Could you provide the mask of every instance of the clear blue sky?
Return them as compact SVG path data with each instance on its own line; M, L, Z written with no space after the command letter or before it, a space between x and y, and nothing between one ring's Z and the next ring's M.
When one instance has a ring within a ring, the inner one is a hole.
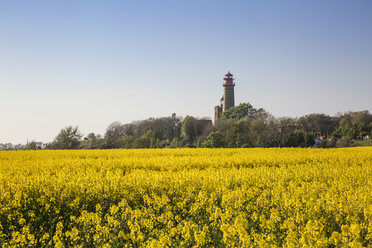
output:
M109 124L116 120L125 123L150 117L170 116L173 112L183 116L212 117L214 106L218 104L223 91L222 84L223 75L230 69L236 79L236 103L249 102L254 106L264 108L275 116L299 116L311 113L324 113L333 115L340 111L372 109L372 1L321 0L317 1L180 1L92 1L0 0L0 142L24 143L28 140L51 141L60 129L68 125L78 125L85 134L92 132L103 134Z

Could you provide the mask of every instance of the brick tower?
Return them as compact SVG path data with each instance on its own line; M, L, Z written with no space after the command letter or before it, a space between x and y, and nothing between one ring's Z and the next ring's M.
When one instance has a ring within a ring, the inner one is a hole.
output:
M229 71L225 76L224 80L226 81L223 84L224 89L223 106L222 112L223 112L235 106L234 93L234 89L235 85L233 76Z
M215 119L214 117L215 124L221 113L235 106L234 93L234 87L235 85L233 76L229 71L225 76L223 85L224 89L224 95L221 99L220 101L220 105L216 106L215 107Z

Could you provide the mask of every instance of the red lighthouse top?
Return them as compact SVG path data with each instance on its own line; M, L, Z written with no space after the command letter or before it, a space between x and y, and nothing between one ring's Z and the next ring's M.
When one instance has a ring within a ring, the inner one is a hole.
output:
M234 80L233 76L230 72L229 70L227 74L226 73L224 80L226 81L222 84L225 85L234 85L236 84L232 81Z

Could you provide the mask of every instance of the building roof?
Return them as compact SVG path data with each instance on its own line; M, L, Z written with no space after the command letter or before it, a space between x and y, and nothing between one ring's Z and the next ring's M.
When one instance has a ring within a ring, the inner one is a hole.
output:
M224 76L231 77L233 76L230 72L229 70L228 73Z

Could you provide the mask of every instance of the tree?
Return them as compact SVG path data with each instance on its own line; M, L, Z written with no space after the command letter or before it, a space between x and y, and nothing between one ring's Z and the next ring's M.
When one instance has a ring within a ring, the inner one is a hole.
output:
M352 140L350 136L345 136L341 138L336 141L336 147L346 147L350 146L350 145L352 142Z
M266 129L267 131L266 124L266 118L264 118L260 117L262 118L257 118L251 121L253 122L250 123L250 128L249 129L252 137L253 136L254 137L253 142L254 142L254 146L259 147L265 147L269 146L266 137Z
M173 139L169 146L171 148L178 148L180 146L179 143L179 138L177 137Z
M306 147L310 147L314 146L315 142L314 136L311 133L307 132L304 134L305 144Z
M291 133L284 136L283 141L283 146L286 147L306 147L305 132L301 130L295 130L295 131Z
M77 126L73 127L74 126L68 126L68 127L61 129L59 133L55 138L52 144L51 148L58 149L78 149L80 144L80 140L82 136L82 135Z
M126 136L122 136L121 138L123 146L123 148L128 149L133 148L133 144L135 140L134 136L128 135L124 135Z
M204 140L203 146L209 148L217 148L224 147L226 146L226 142L225 137L220 131L215 131L217 132L212 132L207 136L205 142Z
M331 133L337 128L338 122L336 119L328 115L322 114L312 114L301 117L298 121L300 127L301 125L301 129L305 131L306 132L326 132Z
M363 111L355 112L354 111L351 122L360 124L368 125L371 121L372 123L372 116L367 109Z
M122 148L124 144L123 145L123 140L122 138L125 134L126 136L126 127L119 122L112 122L114 123L110 124L106 131L105 136L105 144L106 148L112 149L115 148Z
M33 140L34 141L28 142L25 146L25 150L38 150L43 148L40 146L40 142L37 142Z
M246 117L255 118L261 115L267 114L265 110L261 108L257 110L258 109L253 108L253 106L249 103L242 103L237 106L231 108L222 113L221 116L222 119L233 119L238 120L242 119Z
M184 120L183 121L181 131L181 137L182 137L185 144L187 144L192 145L194 142L198 134L198 128L197 121L194 117L190 116L186 116Z
M89 133L80 143L80 148L83 149L102 149L104 146L104 139L99 134Z
M134 140L133 144L133 148L155 148L156 142L154 136L154 132L151 130L148 131L140 137Z

